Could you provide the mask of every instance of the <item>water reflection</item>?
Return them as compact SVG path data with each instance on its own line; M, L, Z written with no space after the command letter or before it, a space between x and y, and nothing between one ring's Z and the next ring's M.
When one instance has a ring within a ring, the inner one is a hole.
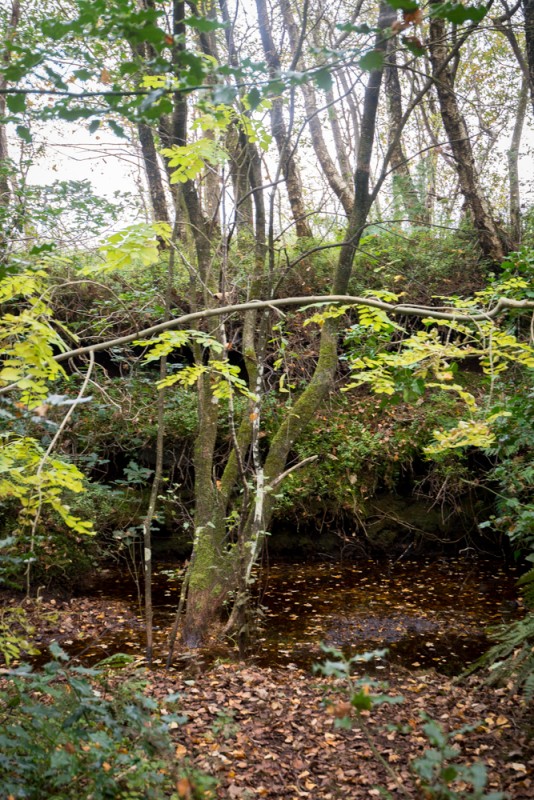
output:
M320 642L339 647L351 653L389 647L388 661L410 668L433 667L445 674L455 674L487 649L486 627L518 616L515 583L517 575L494 562L453 559L425 560L391 563L367 561L343 565L326 563L273 565L260 581L256 600L259 611L260 628L251 655L252 660L262 666L285 666L291 663L307 669L321 658ZM155 575L154 592L156 664L163 663L166 655L166 642L179 596L179 583L170 579L168 570L163 568ZM85 663L90 663L117 652L126 652L143 655L143 624L108 631L98 642L86 641L70 650ZM137 591L124 575L114 575L97 591L100 598L127 600L136 608ZM200 664L221 656L233 657L230 651L219 649L182 655L183 662Z

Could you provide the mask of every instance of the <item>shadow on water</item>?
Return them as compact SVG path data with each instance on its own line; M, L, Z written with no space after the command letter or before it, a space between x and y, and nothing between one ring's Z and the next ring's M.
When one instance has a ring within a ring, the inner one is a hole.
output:
M348 654L388 647L388 662L413 669L433 667L442 674L455 675L488 648L487 627L518 617L515 583L517 575L494 562L460 559L421 560L392 563L367 561L350 564L279 564L272 566L259 585L257 602L260 625L250 658L260 666L286 666L291 664L308 669L322 658L320 643L341 648ZM111 628L98 640L80 643L64 648L86 665L120 651L142 656L144 643L142 623L131 614L129 626ZM175 613L180 587L168 574L173 571L161 569L154 579L155 664L162 665L166 655L166 641ZM136 589L125 575L112 575L96 594L101 599L128 601L137 614ZM232 658L233 652L219 648L177 655L177 666L195 662L199 667L221 657Z

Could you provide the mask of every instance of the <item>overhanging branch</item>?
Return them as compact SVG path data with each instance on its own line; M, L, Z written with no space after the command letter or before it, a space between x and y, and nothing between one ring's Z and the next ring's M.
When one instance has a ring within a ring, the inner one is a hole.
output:
M534 309L534 301L520 301L501 297L491 309L470 314L459 312L453 309L437 310L428 307L405 304L394 305L374 298L345 295L321 295L308 297L293 297L249 302L222 306L183 315L151 327L114 339L75 349L58 355L55 360L61 362L76 357L126 344L136 340L154 336L165 331L178 328L195 321L252 310L298 306L305 308L318 303L326 303L336 305L362 305L382 310L394 316L424 317L438 320L460 322L478 322L493 319L506 309Z
M55 356L55 361L60 362L127 344L139 339L145 339L176 328L183 328L186 324L200 320L253 310L299 306L303 309L316 304L353 306L360 305L380 309L393 316L403 316L429 318L439 321L447 321L468 323L492 320L507 309L534 309L534 301L500 298L491 309L468 314L444 307L439 310L429 307L404 304L394 305L374 298L345 295L321 295L305 297L293 297L233 304L186 314L156 325L124 336L71 350ZM16 388L16 383L0 388L0 396Z

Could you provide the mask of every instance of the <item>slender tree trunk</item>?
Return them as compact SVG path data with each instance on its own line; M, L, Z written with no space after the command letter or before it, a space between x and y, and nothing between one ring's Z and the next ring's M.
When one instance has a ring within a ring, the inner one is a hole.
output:
M165 422L164 418L166 390L161 388L158 392L157 407L157 427L156 460L154 473L147 511L143 524L143 553L144 575L144 602L146 637L146 656L148 665L151 666L153 655L153 603L152 599L153 569L152 528L157 507L157 503L160 493L163 474L164 447L165 437ZM165 306L164 321L170 320L171 315L171 304L174 281L177 225L175 225L171 245L165 290ZM163 356L160 360L160 381L167 377L167 357Z
M317 105L315 91L311 82L300 85L302 94L313 146L316 155L323 172L332 190L341 202L347 216L350 214L354 200L353 190L351 186L338 171L329 151L323 136L323 127ZM293 54L297 54L300 40L300 33L294 18L289 0L281 0L281 7ZM307 67L300 58L298 66L303 70Z
M475 229L478 235L481 249L485 256L496 262L502 261L505 255L505 250L499 232L481 188L475 166L475 160L466 124L459 107L454 89L453 78L450 66L446 64L448 53L446 39L446 25L444 19L432 18L430 24L429 48L433 73L436 77L436 86L443 123L454 158L461 189Z
M414 222L427 222L427 218L411 174L402 144L402 138L395 136L402 122L403 113L402 106L402 98L396 54L397 42L393 37L388 43L388 53L385 71L385 89L389 119L388 136L389 144L394 143L391 159L391 166L394 171L393 180L393 187L394 195L400 196L407 215Z
M529 85L532 105L534 113L534 0L523 0L523 8L524 16L526 49L529 74Z
M143 123L139 123L137 128L149 191L150 201L154 219L157 222L164 222L170 225L170 217L168 209L164 186L162 179L159 161L157 153L152 129L147 125Z
M249 237L253 232L253 205L249 179L250 165L246 136L241 132L235 124L228 129L227 140L227 148L230 154L230 168L235 206L235 221L238 237L242 234Z
M343 179L348 185L352 185L352 171L346 147L343 138L336 105L340 102L335 99L333 88L326 90L326 98L328 105L328 117L330 125L340 172Z
M521 224L520 189L518 164L520 145L526 114L528 99L528 82L523 78L519 97L515 123L508 155L509 189L510 199L510 226L512 241L512 246L516 248L520 247L522 237Z
M0 122L0 264L5 260L8 246L7 230L12 226L10 221L12 196L9 177L10 169L10 164L6 126ZM20 0L12 0L11 7L11 13L8 24L1 63L3 67L7 67L11 60L11 42L16 33L20 15ZM6 98L5 94L0 94L0 118L6 116ZM0 89L6 90L8 83L0 72Z
M273 490L286 467L287 458L293 444L302 433L331 388L338 362L337 351L339 320L327 320L322 329L318 363L311 381L282 423L273 438L263 466L257 445L259 432L259 421L255 410L252 415L252 443L256 485L254 495L248 508L242 509L242 514L246 514L242 537L241 559L230 561L223 551L208 547L204 538L196 539L194 551L194 562L199 581L196 586L189 585L188 606L185 618L185 632L190 644L198 644L205 640L209 630L209 624L216 618L228 591L229 584L219 580L208 587L207 576L221 575L220 564L226 565L226 573L234 588L245 590L247 579L261 550L276 502ZM355 178L356 197L349 221L333 284L333 293L345 293L351 275L354 256L365 225L370 206L370 170L383 68L370 72L365 92L361 132ZM205 500L206 514L203 524L217 531L219 521L215 516L221 512L217 497L207 496ZM385 29L391 24L392 9L384 2L380 8L379 29ZM258 367L255 372L256 384L261 394L261 352L256 344L252 344ZM379 33L375 47L383 53L387 44ZM219 490L219 495L228 492L226 469ZM196 564L200 554L203 562ZM240 621L241 615L236 612L235 617ZM238 571L231 573L232 564ZM206 507L211 506L211 518ZM209 481L206 475L203 486ZM197 494L197 502L203 499ZM200 582L203 574L206 582Z
M282 167L282 172L287 188L288 196L298 238L309 238L313 235L307 219L306 209L303 198L302 183L284 117L283 109L284 107L281 98L274 98L272 102L271 117L272 132L277 146ZM275 78L280 75L281 68L280 59L273 40L266 0L256 0L261 39L267 63L271 77Z

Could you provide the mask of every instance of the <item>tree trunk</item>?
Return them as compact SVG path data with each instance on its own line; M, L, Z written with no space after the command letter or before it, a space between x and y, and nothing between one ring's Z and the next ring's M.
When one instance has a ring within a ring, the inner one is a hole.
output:
M152 129L144 123L138 123L137 128L149 191L151 205L154 221L170 224L170 219L161 172Z
M0 264L5 261L8 245L8 227L11 227L11 208L12 194L10 184L10 164L6 125L0 122ZM15 35L20 16L20 0L12 0L10 16L6 33L5 47L2 59L2 66L7 67L11 60L11 49L10 44ZM6 94L0 94L0 118L6 116ZM0 72L0 89L7 90L7 82Z
M532 106L534 111L534 0L523 0L523 6L525 25L525 33L526 49L529 73L529 81Z
M510 148L508 152L508 157L510 220L510 229L513 248L520 248L522 236L521 225L520 190L518 165L520 145L526 114L528 99L528 85L527 80L523 79L519 97L515 123Z
M400 197L407 215L414 223L421 222L426 223L428 219L414 183L403 148L401 138L396 135L402 123L402 98L396 54L397 43L394 37L388 43L388 53L385 71L385 90L387 101L389 123L388 132L388 144L394 144L391 157L391 166L394 172L393 177L393 195Z
M282 423L273 438L263 466L258 446L260 402L254 405L252 414L246 412L238 435L238 448L245 448L250 441L254 465L255 490L248 504L241 508L240 540L235 554L223 546L226 507L239 469L235 452L229 461L217 488L213 487L212 465L215 440L215 414L211 419L211 439L205 438L206 450L197 452L195 459L197 513L196 518L196 533L184 627L185 642L196 645L206 641L212 624L216 620L230 589L238 592L237 603L242 603L253 566L261 550L276 502L273 491L285 469L288 456L293 444L303 432L331 388L338 362L337 351L340 320L327 320L322 329L318 363L311 381ZM355 177L356 197L350 217L333 284L333 293L344 293L347 289L355 253L364 228L370 206L369 177L383 67L370 73L365 93L362 126ZM252 311L247 336L250 340L250 385L261 394L262 388L261 374L262 350L266 337L265 314L260 325L260 335L254 334L255 317ZM391 22L392 9L384 2L380 9L379 28L384 30ZM382 36L378 33L375 48L384 53L386 45ZM210 408L210 398L200 396L199 405ZM242 619L239 612L231 615L237 623Z
M271 115L271 122L272 132L278 149L282 171L287 188L288 196L298 238L311 238L312 232L307 219L306 209L303 198L302 184L293 149L286 125L283 112L283 103L281 98L274 98L272 102ZM276 50L272 36L270 21L265 0L256 0L261 38L265 56L271 77L275 78L280 75L281 67L279 55Z
M485 256L495 262L501 262L506 254L500 234L482 191L476 171L474 156L466 124L459 107L454 89L453 77L450 65L446 63L448 54L446 40L446 27L444 19L432 18L430 24L429 47L433 74L436 76L436 86L443 123L454 158L461 189L474 227L477 232L481 249Z
M305 109L313 147L322 170L332 190L340 201L347 216L351 213L354 197L351 185L342 176L338 171L330 154L323 136L323 127L317 106L315 91L311 82L301 84L300 88L303 96ZM299 31L293 15L289 0L282 0L281 7L293 54L296 57L300 39ZM307 67L300 58L298 65L302 71Z

